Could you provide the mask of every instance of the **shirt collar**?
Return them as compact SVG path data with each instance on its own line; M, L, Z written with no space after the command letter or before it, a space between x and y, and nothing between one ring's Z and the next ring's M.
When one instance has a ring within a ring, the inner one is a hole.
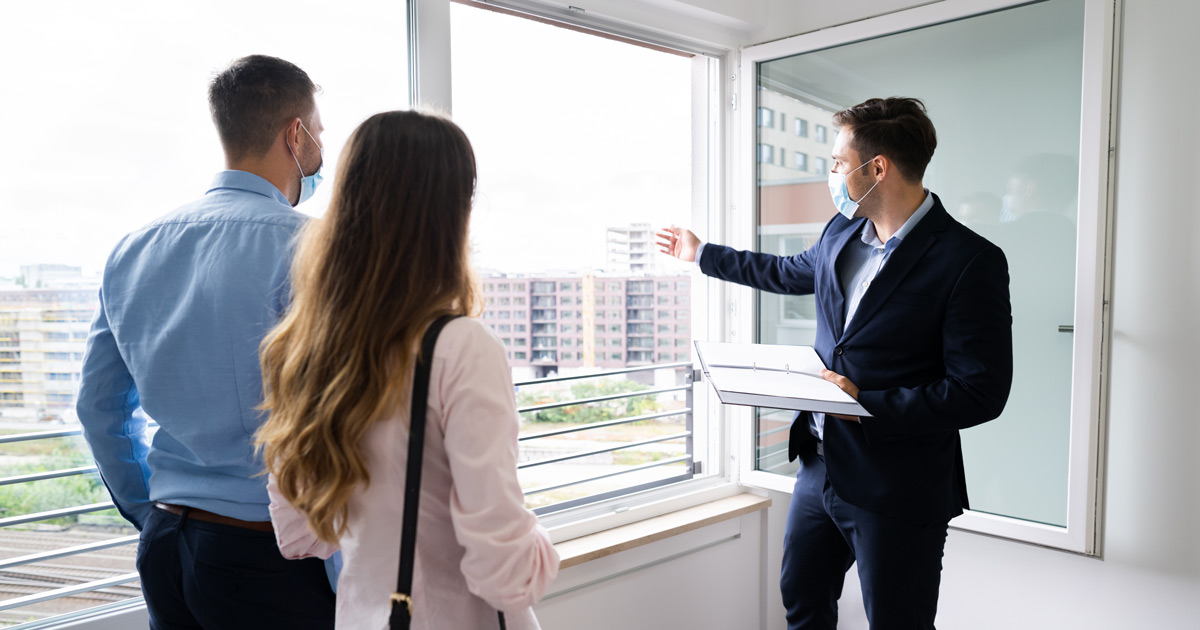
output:
M222 189L232 189L241 190L261 195L275 200L291 208L291 204L276 186L262 177L246 171L234 170L226 170L216 174L210 187L206 194Z
M912 231L933 206L933 197L928 189L923 189L926 195L924 201L903 225L895 232L886 245L880 242L874 225L870 220L866 221L866 225L860 237L863 243L875 248L884 247L890 249L898 246L905 236Z

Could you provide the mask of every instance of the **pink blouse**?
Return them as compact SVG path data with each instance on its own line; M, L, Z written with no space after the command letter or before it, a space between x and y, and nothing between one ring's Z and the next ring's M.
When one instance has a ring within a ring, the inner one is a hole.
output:
M505 610L507 627L512 630L540 629L531 606L539 601L558 572L559 557L535 515L526 509L516 475L518 419L510 369L498 338L477 321L462 317L447 324L436 343L431 373L414 578L414 629L498 629L496 610ZM370 428L361 443L370 474L370 486L356 488L349 504L348 527L340 542L344 565L338 583L336 627L340 629L385 629L397 578L407 455L408 406ZM274 479L270 479L271 513L280 550L287 558L328 557L340 547L320 542L308 529L303 516L279 495Z

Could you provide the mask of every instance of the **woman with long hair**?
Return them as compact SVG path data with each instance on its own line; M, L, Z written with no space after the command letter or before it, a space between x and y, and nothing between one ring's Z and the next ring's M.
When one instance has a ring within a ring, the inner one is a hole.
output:
M430 323L445 315L476 315L480 299L469 265L468 225L475 182L475 160L468 139L454 123L436 115L399 111L373 115L354 131L341 155L333 196L325 217L310 222L301 239L292 269L293 297L287 315L265 338L261 350L267 420L256 435L271 477L272 515L281 549L286 557L329 556L340 547L344 561L337 594L337 628L385 628L398 572L412 379L422 337ZM539 628L531 608L557 574L558 556L534 515L525 508L516 476L518 418L509 366L500 341L476 319L461 317L448 323L438 338L431 363L413 595L414 628L496 628L498 609L506 613L508 629Z

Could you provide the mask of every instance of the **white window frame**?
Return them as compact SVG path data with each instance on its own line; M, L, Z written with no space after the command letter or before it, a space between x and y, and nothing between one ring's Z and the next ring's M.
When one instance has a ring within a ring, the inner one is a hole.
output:
M1100 555L1104 432L1109 331L1108 299L1111 268L1112 170L1115 158L1112 99L1115 82L1120 0L1085 0L1081 111L1079 202L1074 335L1066 525L1061 527L970 511L951 521L951 527L1088 555ZM731 125L741 135L732 152L733 167L732 179L738 208L756 208L755 104L757 64L785 57L884 36L1027 4L1026 0L947 0L743 49L740 56L739 92L748 102ZM742 427L731 446L739 463L737 478L743 484L791 493L794 481L791 477L755 470L752 409L730 410L730 424ZM728 291L730 312L736 313L725 333L731 338L753 339L757 324L756 301L752 290L735 286ZM756 248L754 212L745 210L731 220L728 244L746 249Z
M693 126L694 138L706 140L707 151L694 151L691 163L706 176L697 180L693 198L705 201L693 204L692 225L709 227L709 234L726 207L725 162L728 96L733 87L723 80L735 63L734 52L616 22L534 0L488 0L488 5L649 44L699 54L713 59L705 68L695 68L696 77L706 79L707 92L693 91L693 119L703 116L708 124ZM556 512L540 517L555 543L740 493L741 489L731 480L733 467L729 465L729 433L715 397L702 381L697 383L693 406L694 417L707 420L695 423L695 444L708 450L702 475L695 479ZM433 107L452 114L450 0L409 0L410 96L413 107ZM723 313L718 291L696 269L692 273L692 333L698 338L716 338Z

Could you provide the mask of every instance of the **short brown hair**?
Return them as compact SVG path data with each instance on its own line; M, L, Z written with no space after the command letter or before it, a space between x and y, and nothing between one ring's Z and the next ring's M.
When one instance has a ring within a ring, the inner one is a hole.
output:
M315 108L314 94L319 90L303 70L291 63L278 58L262 55L251 55L234 61L229 67L215 76L209 86L209 102L211 114L227 156L236 159L265 153L286 121L298 117L307 120Z
M845 128L853 134L848 145L865 160L881 155L886 156L895 164L902 177L911 182L920 182L937 146L935 129L921 100L907 97L891 97L884 99L874 98L836 113L832 119L836 127Z

